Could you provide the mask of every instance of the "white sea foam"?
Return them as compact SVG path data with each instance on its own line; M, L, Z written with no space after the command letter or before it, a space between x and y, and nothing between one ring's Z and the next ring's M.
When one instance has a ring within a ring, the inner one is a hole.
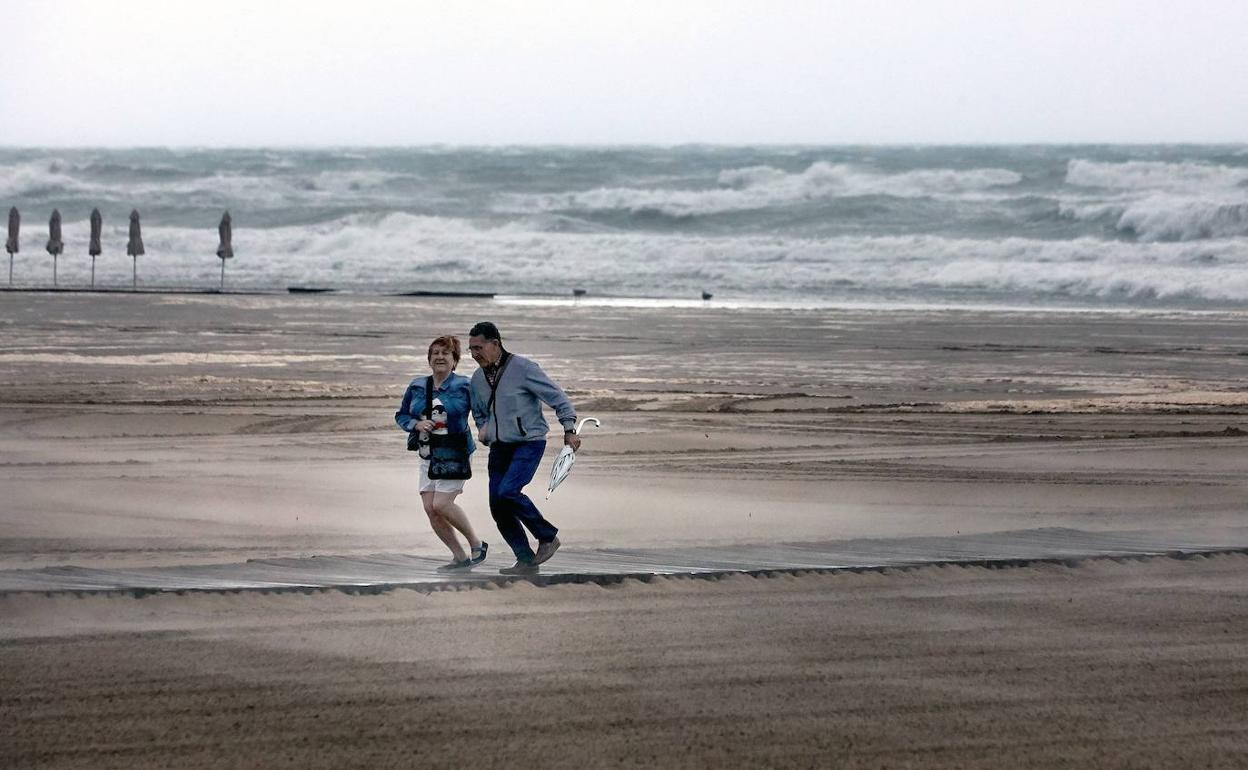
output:
M1167 163L1148 161L1113 163L1073 160L1068 164L1067 183L1087 189L1099 188L1106 192L1061 201L1062 214L1080 220L1112 219L1116 230L1148 241L1191 240L1248 236L1248 169L1201 163Z
M1131 161L1116 163L1072 159L1067 166L1066 183L1074 186L1129 190L1191 192L1207 192L1211 190L1231 190L1248 186L1248 168L1190 162Z
M1072 299L1125 298L1174 298L1197 301L1248 301L1248 242L1244 238L1172 243L1105 242L1091 237L1068 240L947 238L929 235L874 237L795 238L772 236L720 237L642 233L545 233L513 227L487 227L465 220L393 214L381 218L357 215L313 226L238 230L235 235L236 258L227 264L227 285L242 288L278 288L296 283L355 289L467 289L508 293L568 293L572 287L592 286L594 293L640 295L688 296L708 288L724 299L740 296L778 297L841 296L854 293L984 292L1011 295L1048 295ZM216 230L156 227L144 230L148 253L138 259L141 285L215 286L219 280ZM106 231L105 254L98 262L97 279L103 285L129 285L132 261L124 255L125 233L119 225ZM68 253L59 260L62 285L82 285L90 263L85 254L86 222L68 222L64 231ZM15 274L19 284L50 283L51 258L23 251Z
M160 175L160 169L173 170L170 166L152 165L142 169L150 178L122 183L90 176L90 172L100 170L90 163L68 163L56 157L0 166L0 198L17 200L37 196L56 198L65 195L96 198L102 202L115 199L123 189L127 203L170 204L192 201L200 204L233 205L241 210L317 203L406 202L411 192L397 191L393 188L398 182L420 183L417 176L378 170L324 170L304 175L295 173L267 174L216 172L199 175L181 174Z
M1147 241L1187 241L1248 236L1248 200L1187 197L1168 194L1156 194L1131 201L1062 202L1061 209L1063 215L1082 220L1114 219L1115 229Z
M902 197L953 196L1016 185L1022 179L1018 173L1004 169L989 168L965 170L937 169L885 174L843 164L816 162L802 172L793 174L768 166L756 166L725 170L718 175L719 187L707 189L668 189L621 187L541 195L507 195L500 201L499 210L512 212L599 211L626 211L634 213L657 213L673 217L688 217L754 210L790 205L808 200L879 195Z
M23 197L38 193L44 190L55 188L70 191L88 191L92 188L67 172L67 165L64 161L54 158L3 165L0 165L0 198L19 200Z
M1124 210L1118 221L1118 229L1131 231L1148 240L1191 240L1248 236L1248 200L1218 200L1185 198L1163 195L1156 195L1131 204Z
M57 206L65 216L60 285L87 284L86 212L98 204L105 216L104 254L97 262L97 282L104 286L130 286L132 261L125 255L127 211L141 209L148 253L137 261L139 286L216 286L220 279L215 226L222 207L233 212L236 258L226 265L226 288L271 288L311 284L363 291L450 289L570 296L573 286L619 296L699 297L703 289L726 301L845 302L875 295L901 302L977 301L1155 305L1154 300L1248 303L1248 172L1231 148L1085 148L1074 161L1060 148L889 148L780 151L728 148L580 151L574 149L265 151L62 151L0 150L0 199L23 212L22 249L14 263L17 285L51 285L52 259L44 253L47 216Z

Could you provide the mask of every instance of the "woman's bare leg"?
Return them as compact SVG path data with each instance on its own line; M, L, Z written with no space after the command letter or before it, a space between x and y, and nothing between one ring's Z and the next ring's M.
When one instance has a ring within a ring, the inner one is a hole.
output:
M450 525L464 535L471 547L476 548L481 545L481 541L477 536L465 512L456 504L455 499L460 492L448 493L434 492L433 507Z
M468 557L459 542L449 521L436 507L436 499L440 494L431 491L421 493L422 504L427 515L432 529L437 536L451 551L455 561L465 561Z

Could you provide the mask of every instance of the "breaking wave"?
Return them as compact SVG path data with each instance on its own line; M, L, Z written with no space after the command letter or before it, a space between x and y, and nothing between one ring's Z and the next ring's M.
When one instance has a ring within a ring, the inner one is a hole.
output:
M926 236L791 238L768 236L722 238L661 234L540 232L517 226L484 227L469 220L392 214L381 217L355 215L319 225L238 231L234 246L239 257L228 264L227 282L233 287L270 288L309 283L356 289L433 289L565 294L573 288L586 288L596 294L694 296L706 287L741 296L845 299L855 296L939 296L969 294L1073 300L1179 300L1201 302L1248 301L1248 240L1228 240L1200 243L1108 243L1090 237L1060 241L1008 237L994 240ZM139 273L145 285L216 285L220 263L215 257L216 232L189 228L152 227L144 231L148 254L139 259ZM108 231L97 271L103 285L128 285L132 263L124 255L125 231L118 226ZM70 253L60 259L61 280L73 282L86 276L86 222L68 222L64 234ZM41 254L24 256L19 275L50 271L51 260Z
M1122 190L1160 190L1201 192L1213 189L1230 190L1237 188L1248 194L1248 168L1193 162L1130 161L1113 163L1092 161L1084 159L1073 159L1068 164L1065 183L1079 187L1092 187Z
M75 192L86 192L92 188L67 171L65 162L54 159L31 161L0 165L0 196L6 199L20 200L29 197L40 197L62 191Z
M211 287L220 281L216 226L224 208L232 211L236 258L226 264L226 287L268 289L311 284L358 291L463 290L565 295L575 288L616 296L699 297L704 289L723 299L784 301L1024 301L1087 304L1248 303L1248 152L1240 148L1143 147L609 148L110 150L0 148L0 206L22 209L22 249L14 259L16 285L50 285L53 260L43 252L51 208L62 212L66 253L57 262L62 286L88 282L87 213L97 205L104 215L104 254L96 261L99 285L129 286L133 262L125 255L127 213L140 208L148 254L138 259L139 285Z
M1063 213L1076 219L1109 221L1118 232L1146 241L1187 241L1248 236L1248 168L1198 163L1169 163L1150 161L1111 163L1071 160L1065 181L1074 186L1107 190L1109 195L1087 197L1062 203Z
M725 170L719 173L716 187L708 189L607 188L533 196L519 195L508 196L500 205L501 210L513 212L624 211L636 214L652 213L681 218L773 208L822 199L883 195L904 198L951 196L1011 186L1022 180L1017 172L995 168L958 171L949 169L918 170L894 174L883 174L843 164L816 162L801 173L788 173L770 166L756 166Z
M0 199L29 199L73 202L85 199L103 207L116 202L115 209L133 206L205 206L232 207L247 211L306 205L394 204L403 202L421 182L418 176L375 169L335 170L310 170L287 168L280 173L206 169L195 173L164 164L143 165L99 162L68 162L59 158L49 158L0 166Z

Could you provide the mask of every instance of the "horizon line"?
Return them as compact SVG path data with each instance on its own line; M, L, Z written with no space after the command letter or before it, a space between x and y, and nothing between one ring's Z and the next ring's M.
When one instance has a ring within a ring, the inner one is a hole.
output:
M727 142L705 141L670 142L491 142L471 143L433 142L398 144L388 143L322 143L306 142L238 144L186 143L155 144L149 143L123 144L30 144L0 143L0 150L142 150L146 149L213 150L272 149L289 150L354 149L384 150L389 149L433 149L456 150L491 149L604 149L761 148L829 148L872 147L876 148L1019 147L1248 147L1248 138L1236 140L1107 141L1103 140L1037 141L937 141L841 142Z

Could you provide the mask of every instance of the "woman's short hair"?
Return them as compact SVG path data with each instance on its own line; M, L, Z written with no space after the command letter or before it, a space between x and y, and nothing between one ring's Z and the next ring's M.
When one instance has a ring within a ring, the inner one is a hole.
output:
M427 354L427 358L431 358L434 347L440 346L446 348L450 353L456 366L459 362L461 357L461 344L457 337L450 335L444 335L435 339L430 343Z

